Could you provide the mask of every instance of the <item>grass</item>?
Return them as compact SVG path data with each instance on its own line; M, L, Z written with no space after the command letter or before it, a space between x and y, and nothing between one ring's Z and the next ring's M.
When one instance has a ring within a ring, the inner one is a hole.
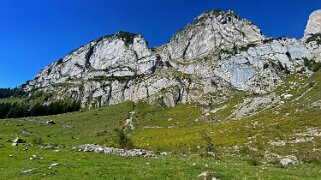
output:
M281 98L283 105L276 104L255 115L237 120L228 119L237 105L250 95L239 91L231 91L230 99L217 105L209 106L200 106L196 104L181 104L171 108L167 108L157 105L150 105L143 102L134 103L129 102L97 109L51 116L0 120L0 166L1 178L6 179L125 179L195 179L197 175L205 171L213 172L223 179L319 179L321 164L321 137L308 135L301 136L297 134L306 132L310 127L321 133L321 114L320 107L311 105L317 101L321 100L321 72L317 72L310 77L303 75L286 75L285 83L276 89L276 93L279 97L283 94L292 94L293 98L287 99ZM71 149L69 146L94 143L110 146L117 146L117 135L114 130L122 128L133 110L134 130L125 130L128 136L138 148L150 149L157 153L165 151L172 155L155 158L126 158L100 154L79 152ZM41 149L40 145L11 147L11 144L6 140L10 140L19 137L30 143L39 144L56 144L62 152L54 152L50 150ZM285 168L279 165L279 160L275 158L269 159L266 156L268 152L282 156L295 155L302 164ZM207 116L203 109L216 109L224 106L226 108ZM216 157L208 157L203 154L206 149L212 149ZM272 146L270 141L286 141L285 146ZM22 174L19 172L31 168L37 168L33 173ZM311 141L292 143L298 139L314 137ZM42 160L28 160L32 154L45 158ZM47 168L55 161L61 165L51 169ZM44 123L48 120L53 120L56 124L48 125ZM29 132L31 136L23 136L21 130ZM293 83L299 84L294 88ZM25 152L23 148L29 148Z
M113 134L113 129L116 128L121 127L133 107L133 103L128 102L114 106L111 106L107 108L102 108L89 111L70 113L60 115L41 117L0 120L0 126L2 131L0 137L4 139L12 139L16 136L21 136L20 131L24 130L31 133L31 137L24 137L29 143L33 137L41 137L45 143L76 145L87 143L99 143L106 140L107 137L101 136L97 136L98 132L106 131L106 134ZM49 120L53 120L56 124L50 125L44 123Z
M280 167L268 167L260 165L251 165L250 163L239 158L233 158L218 160L214 160L207 158L173 157L145 158L128 158L92 153L77 152L66 148L60 148L61 152L53 152L53 150L44 150L37 146L29 147L29 150L25 151L21 150L25 147L7 147L1 148L1 160L0 167L2 179L197 179L198 175L205 171L213 172L222 179L239 179L241 176L244 179L301 179L305 176L305 179L317 179L320 173L320 169L318 165L314 164L307 164L297 167L282 168ZM38 158L43 157L43 159L36 159L32 160L28 159L33 155L37 155ZM30 173L22 173L20 172L28 169L36 169ZM53 163L58 163L58 166L51 168L48 167Z

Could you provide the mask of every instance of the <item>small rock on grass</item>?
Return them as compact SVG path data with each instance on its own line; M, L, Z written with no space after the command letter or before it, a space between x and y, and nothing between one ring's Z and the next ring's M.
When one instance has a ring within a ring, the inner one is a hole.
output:
M21 130L20 133L25 136L27 137L31 135L32 134L24 130Z
M26 173L30 173L36 170L35 168L31 168L33 169L29 169L21 171L21 173L26 174Z
M45 123L49 125L50 124L56 124L53 120L49 120Z
M198 174L198 178L202 178L204 180L219 180L219 178L213 173L211 173L206 171L204 172L199 175Z
M296 157L291 155L289 156L287 156L280 160L280 164L285 167L289 166L290 165L294 165L298 163L298 161Z
M36 156L38 155L33 155L28 159L32 160L39 159L39 160L43 160L45 158L41 157Z
M25 140L18 138L20 137L17 137L11 142L16 143L25 143L27 141L23 141Z
M60 164L58 163L52 163L49 167L49 169L51 169L58 166Z

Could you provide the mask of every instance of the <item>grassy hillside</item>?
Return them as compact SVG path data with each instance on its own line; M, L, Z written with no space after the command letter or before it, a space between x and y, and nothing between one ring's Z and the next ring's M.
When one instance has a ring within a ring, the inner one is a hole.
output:
M194 179L204 171L212 172L223 179L239 178L250 179L320 179L321 159L321 72L316 72L312 77L288 75L285 83L276 90L275 103L261 106L248 113L248 117L234 118L233 113L240 103L254 96L243 92L235 91L234 98L220 104L208 107L195 104L179 105L173 108L166 108L156 105L149 105L143 102L136 103L126 102L121 104L88 111L70 113L52 116L0 120L0 177L6 179L29 179L33 178L62 179L90 178L105 179ZM154 158L126 158L93 153L78 152L71 149L70 145L77 145L93 143L109 146L118 146L115 130L123 128L125 123L132 115L133 129L126 127L126 132L136 147L152 150L157 153L167 152L171 155ZM299 163L288 167L283 167L279 164L280 158L291 155L295 156ZM11 140L18 136L35 146L20 145L14 148L7 140ZM40 149L50 143L61 152L55 152L51 149ZM21 171L35 167L35 170L29 173L21 173ZM33 154L44 159L28 160ZM49 168L51 163L60 163L57 167ZM57 124L45 124L49 120L53 120ZM292 94L290 98L285 98L284 94ZM258 100L261 96L254 95Z

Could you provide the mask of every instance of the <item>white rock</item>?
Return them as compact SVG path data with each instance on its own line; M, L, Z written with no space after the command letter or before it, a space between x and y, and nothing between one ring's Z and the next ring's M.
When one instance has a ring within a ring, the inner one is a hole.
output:
M206 171L197 176L200 178L203 178L205 180L220 180L214 176L214 174Z
M51 165L50 163L49 169L51 169L58 166L60 164L58 163L52 163Z
M30 173L36 170L35 168L31 169L28 169L21 171L21 173L26 174L26 173Z
M291 155L290 155L288 156L287 156L281 159L280 162L281 165L284 166L294 165L298 163L298 161L296 157Z
M321 33L321 10L317 10L315 11L310 15L308 23L304 33L305 37L307 37L312 34L316 34Z
M291 94L285 94L283 95L284 99L289 99L294 96Z

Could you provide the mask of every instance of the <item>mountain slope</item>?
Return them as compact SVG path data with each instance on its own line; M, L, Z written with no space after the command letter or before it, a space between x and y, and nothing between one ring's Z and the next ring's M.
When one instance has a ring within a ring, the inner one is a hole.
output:
M237 179L241 177L249 179L316 179L320 178L321 146L321 93L321 70L310 77L303 75L299 77L292 75L286 75L285 83L276 89L276 95L280 95L282 99L268 106L265 105L255 112L250 112L246 117L233 119L235 110L245 106L248 98L261 98L262 95L253 96L237 90L233 97L226 101L215 106L200 106L196 104L181 104L169 109L156 105L150 105L143 102L126 102L97 109L52 116L1 120L0 125L2 132L0 136L1 140L13 139L17 136L28 142L17 147L12 147L10 142L0 143L1 157L0 169L3 173L1 177L22 179L39 178L82 178L95 178L100 179L113 177L120 178L157 178L184 179L189 178L193 179L206 170L211 172L221 179ZM118 146L117 136L113 129L125 127L126 132L136 147L150 149L158 154L158 158L126 158L73 150L71 146L90 143L111 146ZM285 158L291 158L294 162L282 167L280 162ZM42 141L42 145L34 144L39 137ZM47 124L47 120L53 120L56 124ZM54 163L58 163L57 167L47 168ZM34 169L29 173L21 173L29 169ZM127 123L128 118L132 120L132 125ZM291 93L292 97L282 95ZM36 159L30 160L36 154Z
M91 178L98 179L194 179L208 171L211 176L222 179L320 179L321 145L321 86L320 37L321 12L317 11L311 14L304 37L301 41L293 38L265 38L255 25L232 12L210 11L201 15L175 35L168 44L150 50L142 35L122 32L95 40L46 67L32 80L21 86L28 92L18 97L0 99L0 103L5 102L12 104L50 105L54 102L80 101L83 108L94 109L56 115L7 119L0 119L0 173L4 179L18 178L23 179L38 178L61 179ZM131 142L135 147L150 150L157 154L154 158L132 157L125 158L103 154L94 154L102 151L86 152L79 150L79 146L85 144L96 144L102 146L121 147L124 141ZM16 144L11 141L17 137L23 138L21 143ZM4 93L9 96L18 89Z
M202 14L175 35L168 44L152 49L148 48L147 43L141 35L121 32L95 40L74 51L67 56L51 64L45 68L32 80L22 86L27 91L37 90L55 94L48 102L58 99L75 99L81 102L83 108L100 107L104 105L117 104L126 101L137 101L142 100L152 103L162 103L169 107L173 107L177 104L197 102L201 104L215 104L220 102L219 97L225 97L231 90L236 89L257 94L265 94L274 91L277 86L283 83L284 73L313 73L304 67L304 60L313 61L315 51L299 40L291 38L282 38L276 39L264 37L256 26L247 20L241 18L232 11L225 12L213 10Z

